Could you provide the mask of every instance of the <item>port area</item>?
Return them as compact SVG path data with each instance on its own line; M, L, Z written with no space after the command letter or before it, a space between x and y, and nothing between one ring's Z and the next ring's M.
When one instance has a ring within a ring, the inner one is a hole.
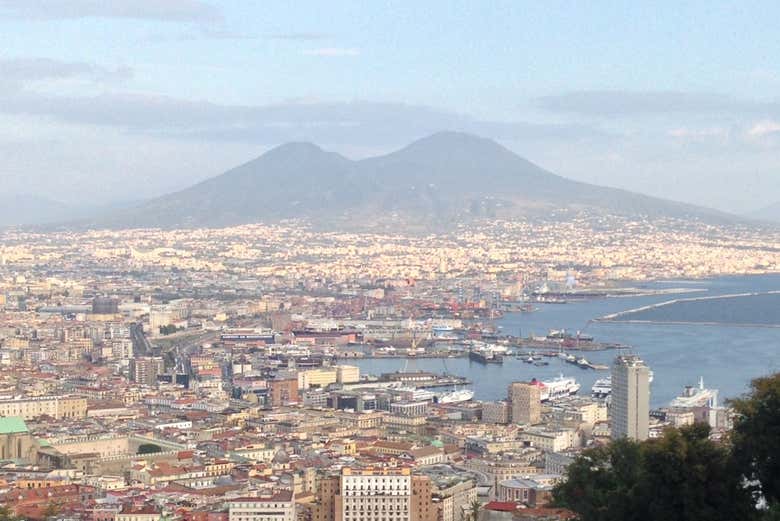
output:
M627 349L629 346L620 343L602 342L572 338L557 339L545 338L527 338L507 337L508 344L514 348L538 351L554 351L553 357L562 349L569 351L601 351L613 349Z
M445 374L440 374L423 371L406 372L401 371L392 373L385 373L372 379L367 379L360 382L390 385L395 384L401 384L421 389L471 385L472 382L467 377Z

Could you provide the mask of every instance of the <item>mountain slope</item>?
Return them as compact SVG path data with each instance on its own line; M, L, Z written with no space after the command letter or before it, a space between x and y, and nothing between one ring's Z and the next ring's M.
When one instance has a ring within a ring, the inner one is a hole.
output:
M294 218L305 218L321 222L335 220L348 224L368 225L386 220L439 224L477 217L510 217L525 216L548 217L582 209L639 216L727 220L733 217L712 210L569 180L546 171L490 140L459 133L443 132L417 141L397 152L356 162L306 143L294 143L278 147L258 158L218 176L183 190L115 214L98 224L123 227L146 226L174 227L221 226Z

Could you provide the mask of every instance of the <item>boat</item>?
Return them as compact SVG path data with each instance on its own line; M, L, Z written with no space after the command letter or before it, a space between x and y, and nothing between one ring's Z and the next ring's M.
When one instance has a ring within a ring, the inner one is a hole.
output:
M484 364L503 364L503 355L491 350L486 349L482 350L475 350L469 350L469 360Z
M461 389L459 390L455 390L451 392L440 394L437 398L437 403L442 404L452 404L465 402L471 400L474 396L474 391L467 389Z
M549 365L549 362L541 360L536 360L538 361L534 361L534 366L540 367Z
M529 356L523 360L525 361L523 362L528 363L534 363L534 358L531 356Z
M558 399L576 394L580 390L581 386L574 378L566 377L561 375L551 380L541 381L534 379L530 382L540 388L540 397L541 401L553 401Z
M612 389L612 385L611 376L607 376L596 380L591 389L592 396L599 398L605 398L611 395Z
M585 369L591 368L590 367L590 363L586 358L582 357L578 359L577 359L576 363L580 368Z

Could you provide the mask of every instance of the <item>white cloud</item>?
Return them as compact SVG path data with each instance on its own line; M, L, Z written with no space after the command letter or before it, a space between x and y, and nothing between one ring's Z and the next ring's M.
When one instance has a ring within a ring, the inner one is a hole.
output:
M141 19L182 22L213 22L222 20L221 12L215 7L200 0L66 0L0 0L0 18L59 20L85 18L116 18Z
M356 56L360 54L360 50L355 48L336 48L331 47L327 48L321 48L305 50L302 53L309 56L338 57L347 56Z
M748 136L756 138L761 138L766 136L775 134L780 133L780 123L770 120L766 120L757 123L752 126L748 132Z
M693 129L685 127L680 127L670 130L668 133L669 136L680 139L693 139L693 140L719 137L723 137L727 135L727 130L721 127L714 127L698 129Z

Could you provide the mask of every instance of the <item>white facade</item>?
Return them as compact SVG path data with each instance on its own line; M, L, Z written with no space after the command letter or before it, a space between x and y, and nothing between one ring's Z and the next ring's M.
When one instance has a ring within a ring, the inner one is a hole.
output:
M341 489L343 505L343 521L411 521L411 477L408 473L400 474L366 473L352 474L344 473L341 479Z

